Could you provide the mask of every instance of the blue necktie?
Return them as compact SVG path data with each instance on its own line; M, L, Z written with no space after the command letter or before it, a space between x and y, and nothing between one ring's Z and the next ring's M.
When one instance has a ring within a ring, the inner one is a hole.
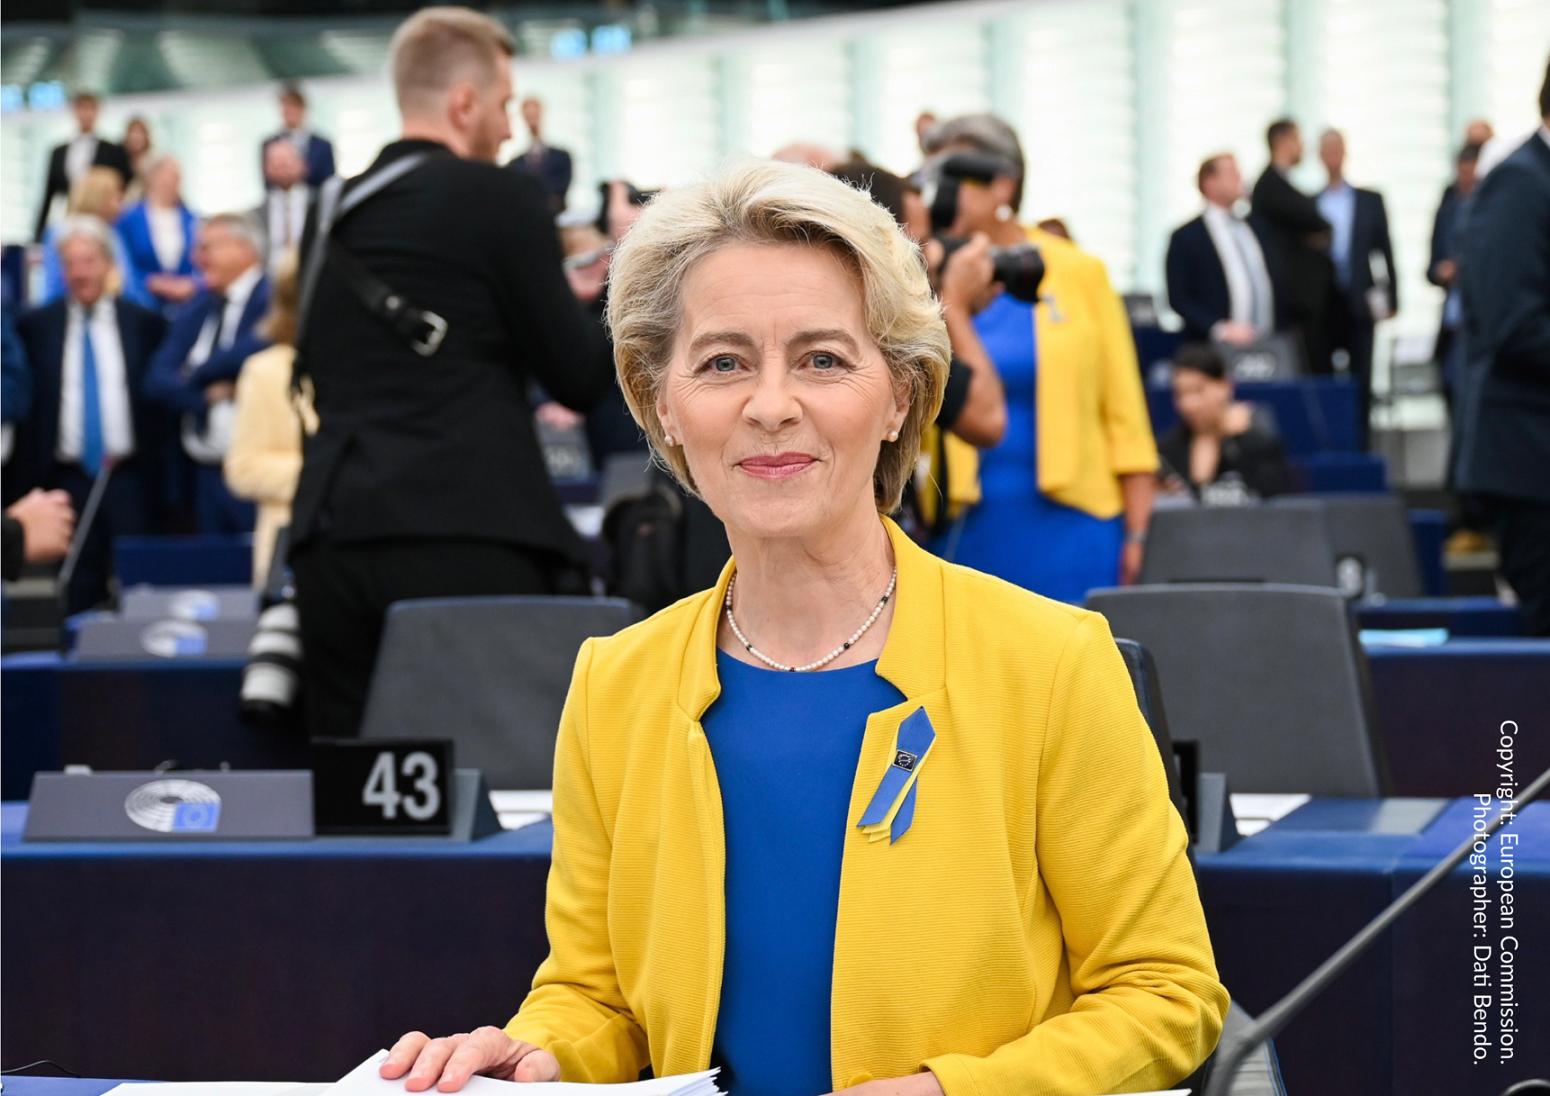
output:
M91 314L88 310L83 318L82 333L82 372L81 376L82 424L80 464L87 473L94 477L99 473L105 453L96 360L91 333Z

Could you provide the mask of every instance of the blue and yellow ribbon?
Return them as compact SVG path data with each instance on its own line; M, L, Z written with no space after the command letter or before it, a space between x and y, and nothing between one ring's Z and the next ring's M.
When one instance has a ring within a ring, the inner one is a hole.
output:
M908 715L898 728L892 759L872 799L857 825L872 843L887 838L893 844L910 828L915 813L916 785L919 772L934 744L936 733L923 707Z

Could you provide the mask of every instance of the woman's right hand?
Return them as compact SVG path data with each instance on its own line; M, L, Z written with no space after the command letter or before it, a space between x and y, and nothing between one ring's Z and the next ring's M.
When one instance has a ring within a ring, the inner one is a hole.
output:
M560 1080L560 1064L549 1052L510 1037L499 1028L487 1026L468 1033L433 1039L420 1032L412 1032L399 1039L379 1069L380 1076L389 1080L405 1078L405 1089L410 1092L424 1092L434 1087L440 1093L458 1092L473 1075L487 1075L501 1080L521 1082L544 1082Z

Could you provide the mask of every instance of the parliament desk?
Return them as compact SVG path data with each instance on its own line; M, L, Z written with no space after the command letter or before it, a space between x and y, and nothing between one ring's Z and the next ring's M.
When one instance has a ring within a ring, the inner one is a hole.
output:
M1409 796L1459 796L1486 792L1495 787L1493 744L1502 723L1515 720L1523 729L1517 740L1520 769L1534 775L1550 766L1550 639L1465 639L1427 648L1367 647L1367 652L1379 727L1385 747L1395 794Z
M1446 629L1452 638L1498 638L1519 637L1522 633L1521 611L1518 606L1507 604L1493 597L1424 597L1411 599L1388 599L1381 602L1358 602L1352 607L1359 628L1383 630Z
M5 1067L47 1057L83 1074L166 1079L272 1079L277 1061L302 1079L337 1076L410 1028L446 1033L508 1018L547 949L541 914L552 832L546 822L467 845L398 839L219 844L23 844L24 804L0 806L0 932L6 944L6 975L0 994ZM1226 852L1198 858L1201 893L1224 982L1251 1013L1265 1009L1339 946L1468 830L1468 800L1316 800ZM1470 1069L1467 1023L1458 1016L1471 989L1458 950L1467 945L1466 876L1459 872L1290 1026L1279 1042L1290 1092L1375 1096L1427 1091L1494 1096L1506 1087L1496 1067ZM1524 921L1517 971L1526 1005L1519 1024L1530 1031L1550 1025L1550 804L1533 806L1519 821L1518 898ZM1442 1088L1388 1085L1421 1062L1429 1075L1459 1079ZM1550 1073L1548 1045L1520 1050L1519 1064Z
M152 660L79 662L49 651L5 656L0 668L0 798L15 800L29 796L33 772L59 769L64 764L84 764L103 769L150 769L169 759L186 768L218 768L224 761L234 768L306 768L306 748L297 735L251 729L239 719L239 694L245 660Z

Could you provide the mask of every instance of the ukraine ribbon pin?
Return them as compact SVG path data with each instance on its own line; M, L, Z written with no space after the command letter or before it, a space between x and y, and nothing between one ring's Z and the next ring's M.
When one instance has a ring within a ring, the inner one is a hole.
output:
M923 706L908 716L898 727L892 760L858 825L872 843L887 838L893 844L911 827L915 810L916 783L919 772L935 741L936 734Z

